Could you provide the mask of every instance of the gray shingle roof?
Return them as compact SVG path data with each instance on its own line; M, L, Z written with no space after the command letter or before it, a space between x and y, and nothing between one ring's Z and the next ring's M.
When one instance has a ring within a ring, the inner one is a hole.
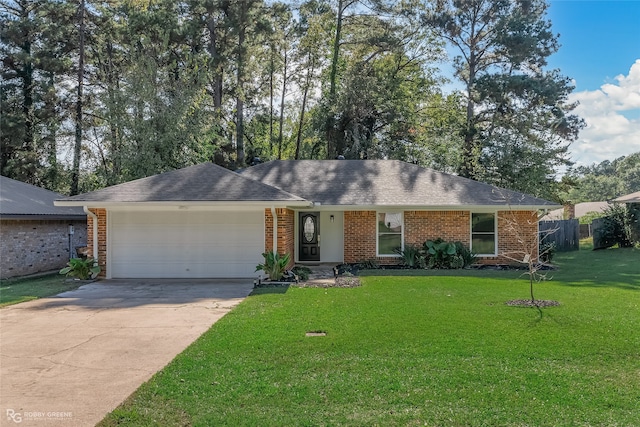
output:
M34 219L38 217L44 217L50 219L82 219L87 217L82 208L74 207L60 207L54 206L54 200L64 197L63 195L29 184L25 183L2 176L0 176L0 215L4 218L15 218Z
M500 206L557 207L557 204L525 194L502 189L483 183L436 171L405 162L393 160L299 160L297 161L272 161L242 170L242 175L300 196L323 205L388 206L432 206L436 207L461 206Z
M640 191L622 196L615 199L614 198L614 202L629 203L640 203Z
M152 176L113 186L92 192L63 199L62 202L216 202L280 201L285 202L295 202L304 201L303 199L279 189L252 180L212 163L203 163L197 165Z
M583 202L575 204L575 218L580 218L591 212L602 212L609 206L609 202ZM541 219L545 221L558 220L562 220L564 217L564 208L560 208L551 211Z

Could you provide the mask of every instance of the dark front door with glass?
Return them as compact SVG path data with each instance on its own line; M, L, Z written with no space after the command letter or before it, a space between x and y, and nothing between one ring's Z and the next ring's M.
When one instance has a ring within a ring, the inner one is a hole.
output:
M299 252L298 261L320 261L320 250L319 227L319 213L315 212L301 212L299 215Z

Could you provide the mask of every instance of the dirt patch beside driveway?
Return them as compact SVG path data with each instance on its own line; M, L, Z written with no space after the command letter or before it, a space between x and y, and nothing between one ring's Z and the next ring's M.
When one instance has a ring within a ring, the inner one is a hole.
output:
M45 425L84 426L94 425L143 383L164 366L251 292L253 284L250 280L166 280L109 280L92 283L54 297L18 304L0 310L0 425L41 426Z

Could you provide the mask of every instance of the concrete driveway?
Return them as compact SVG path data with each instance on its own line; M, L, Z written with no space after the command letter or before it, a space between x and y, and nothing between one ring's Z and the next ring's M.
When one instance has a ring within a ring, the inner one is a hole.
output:
M0 425L28 425L93 426L100 420L250 293L253 285L250 280L127 280L109 280L89 284L57 296L11 306L0 310Z

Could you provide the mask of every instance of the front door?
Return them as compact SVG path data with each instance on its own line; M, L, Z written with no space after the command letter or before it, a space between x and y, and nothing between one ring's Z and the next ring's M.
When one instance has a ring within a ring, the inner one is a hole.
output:
M299 261L320 261L320 249L319 226L319 212L299 212Z

